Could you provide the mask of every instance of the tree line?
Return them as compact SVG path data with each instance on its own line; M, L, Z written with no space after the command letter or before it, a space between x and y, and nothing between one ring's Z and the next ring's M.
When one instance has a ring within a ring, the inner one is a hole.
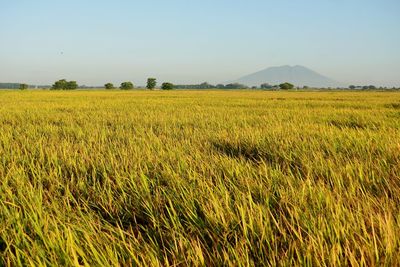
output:
M161 84L161 90L184 89L245 89L250 88L243 84L237 83L221 84L213 85L206 82L200 84L190 85L175 85L169 82L165 82ZM70 90L77 89L78 85L76 81L69 81L62 79L54 83L51 88L53 90ZM294 85L290 83L286 82L275 86L272 86L266 83L261 84L260 88L265 89L281 89L286 90L293 89ZM135 88L134 84L130 81L125 81L120 84L119 89L124 90L130 90ZM157 82L156 78L148 78L147 81L146 88L150 90L154 90L157 86ZM117 89L112 82L104 84L104 88L108 90Z
M157 85L157 81L156 78L148 78L147 81L146 88L150 90L154 90L155 89ZM135 87L132 82L128 81L129 82L124 82L120 85L119 89L124 90L129 90L135 88ZM170 90L174 89L175 85L169 82L164 82L163 84L162 82L161 89L164 90ZM107 89L116 89L112 83L107 83L103 86Z
M206 82L202 82L204 83L198 84L176 85L175 87L178 89L246 89L250 88L249 86L243 84L237 83L221 84L213 85ZM267 89L272 89L270 90L277 89L287 90L295 88L294 87L294 85L290 83L286 82L278 85L271 85L267 83L264 83L260 85L260 87L255 86L251 87L252 89L258 89L256 88Z
M57 81L52 85L50 89L53 90L73 90L78 88L78 85L76 81L68 81L64 79L62 79ZM119 89L124 90L130 90L135 88L134 84L130 81L125 81L120 84ZM157 85L157 81L156 78L148 78L146 88L150 90L151 90L155 89ZM163 90L171 90L175 88L175 84L168 82L164 82L161 86L162 91ZM114 85L114 84L109 82L109 83L104 84L104 88L108 90L114 89L118 89ZM25 88L25 84L21 84L20 88L21 89L26 89L27 87ZM24 88L21 87L22 85Z
M263 83L259 86L254 86L250 87L246 85L238 83L220 84L215 85L205 82L198 84L193 84L175 85L169 82L163 82L159 88L163 90L182 89L247 89L249 88L254 89L277 90L290 90L296 87L292 84L288 82L275 85L272 85L268 83ZM79 88L94 88L96 87L78 86L77 81L67 81L65 78L57 81L51 86L39 86L29 85L25 83L0 83L0 88L9 89L16 89L25 90L29 88L50 88L50 90L73 90ZM400 88L392 87L393 88L381 87L377 87L373 85L351 85L346 88L332 88L328 87L327 89L337 89L344 90L342 89L361 90L400 90ZM123 82L117 87L111 82L104 84L104 88L109 90L113 89L130 90L135 88L134 84L130 81ZM146 89L153 90L157 88L157 82L156 78L148 78L147 80ZM311 89L307 86L303 86L302 89ZM324 89L322 88L312 88L315 89Z
M169 82L164 82L161 86L161 90L184 89L245 89L250 88L243 84L238 83L222 84L213 85L206 82L200 84L188 85L175 85ZM55 82L50 88L50 90L73 90L78 88L78 85L76 81L67 81L66 79L62 79ZM286 82L279 85L272 86L267 83L261 84L260 89L281 89L286 90L294 88L294 85ZM146 88L150 90L154 90L157 86L157 82L156 78L148 78ZM135 88L134 84L129 81L120 83L119 89L124 90L130 90ZM114 86L114 84L109 82L109 83L104 84L104 88L109 90L118 88ZM19 85L19 89L24 90L29 88L29 85L23 83ZM254 89L258 87L252 87Z

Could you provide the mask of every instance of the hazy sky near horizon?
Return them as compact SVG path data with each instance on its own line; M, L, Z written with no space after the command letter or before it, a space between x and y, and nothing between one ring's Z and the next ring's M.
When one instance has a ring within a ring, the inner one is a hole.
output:
M331 78L347 84L372 84L390 86L400 86L400 0L199 0L195 1L181 0L116 1L94 0L0 0L0 82L24 82L32 84L50 84L61 78L77 80L79 84L101 85L107 82L118 83L129 80L138 85L144 84L147 77L157 77L159 82L168 81L176 83L225 82L271 66L284 65L303 65Z

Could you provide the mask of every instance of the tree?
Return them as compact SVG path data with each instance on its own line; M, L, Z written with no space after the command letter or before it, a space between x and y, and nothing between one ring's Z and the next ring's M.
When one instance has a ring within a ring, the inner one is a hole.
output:
M62 79L57 81L52 85L51 89L54 90L70 90L77 89L78 87L78 85L76 81L68 81L64 79Z
M68 81L66 85L65 91L66 90L73 90L78 88L78 85L76 81Z
M52 88L50 89L57 90L65 90L67 82L65 79L63 79L56 81L52 86Z
M293 89L294 87L294 85L290 83L286 82L284 83L282 83L279 85L280 89L285 90Z
M220 89L224 89L225 87L225 85L223 84L218 84L217 83L216 88Z
M267 83L264 83L260 85L260 88L265 89L272 89L273 86Z
M161 87L163 91L164 90L170 90L174 89L174 85L173 84L168 82L164 82Z
M210 89L215 88L215 86L208 83L208 82L204 82L200 84L199 83L198 89Z
M357 86L351 85L350 84L349 89L350 89L354 90L356 87Z
M225 88L228 89L244 89L248 88L248 86L238 83L233 83L225 85Z
M157 83L156 78L148 78L147 81L147 89L152 90L155 88Z
M217 87L213 85L208 83L209 82L204 82L200 84L196 84L178 85L174 85L174 88L177 89L210 89L215 88Z
M28 84L20 84L19 87L20 90L24 90L28 89L29 85L28 87Z
M122 90L129 90L134 88L134 86L132 82L129 81L121 83L120 88Z
M105 89L114 89L114 85L111 83L107 83L104 85Z

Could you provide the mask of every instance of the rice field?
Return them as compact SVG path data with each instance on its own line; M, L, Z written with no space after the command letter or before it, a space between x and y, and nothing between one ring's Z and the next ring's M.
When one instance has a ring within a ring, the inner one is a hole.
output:
M0 91L0 266L137 266L260 266L393 266L400 265L400 92L287 92L241 91L28 91Z

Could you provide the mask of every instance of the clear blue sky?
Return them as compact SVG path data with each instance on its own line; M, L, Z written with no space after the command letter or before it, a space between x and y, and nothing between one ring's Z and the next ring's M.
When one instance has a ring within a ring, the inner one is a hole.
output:
M130 80L139 85L148 77L154 76L160 81L171 81L176 83L221 82L232 80L267 67L279 65L303 65L346 84L373 84L389 86L400 86L400 0L196 0L150 0L146 1L98 0L0 0L0 82L25 82L35 84L47 84L62 78L77 80L79 84L100 85L110 81L118 84L122 81Z

